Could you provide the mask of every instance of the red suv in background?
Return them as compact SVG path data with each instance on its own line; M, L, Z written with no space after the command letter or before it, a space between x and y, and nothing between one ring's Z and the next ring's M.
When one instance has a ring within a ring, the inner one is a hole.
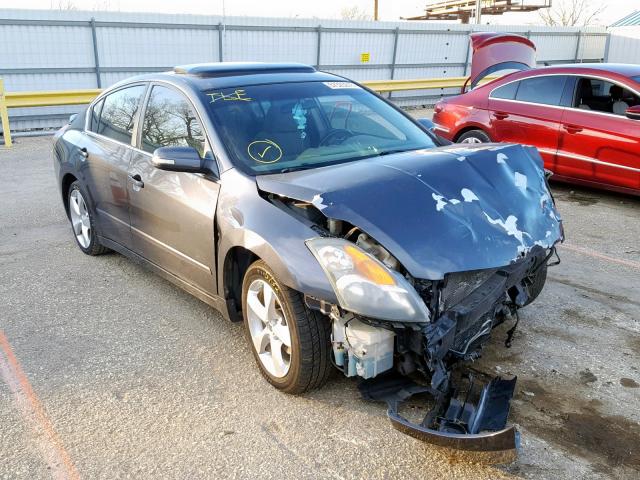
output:
M444 99L436 104L433 118L436 133L452 141L463 143L504 142L526 144L536 146L544 159L545 168L554 172L554 179L610 189L640 195L640 66L619 64L575 64L535 68L535 45L524 37L510 34L481 33L471 35L473 51L472 69L469 81L471 90L460 95ZM477 87L490 74L506 69L519 70Z

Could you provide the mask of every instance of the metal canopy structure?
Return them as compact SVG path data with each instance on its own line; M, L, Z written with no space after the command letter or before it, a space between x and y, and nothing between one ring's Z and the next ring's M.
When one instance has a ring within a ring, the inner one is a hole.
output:
M413 17L403 18L406 20L446 20L453 21L460 20L466 25L472 17L476 19L475 23L480 23L480 19L482 15L499 15L509 12L528 12L551 7L553 0L444 0L436 3L428 4L425 9L425 15Z
M636 26L640 25L640 10L637 10L611 24L610 27L632 26Z

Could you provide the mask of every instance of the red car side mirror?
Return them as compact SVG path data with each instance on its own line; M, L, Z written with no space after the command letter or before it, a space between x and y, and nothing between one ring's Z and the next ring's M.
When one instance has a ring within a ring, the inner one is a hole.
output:
M635 120L640 120L640 105L636 105L636 106L629 107L625 112L626 117Z

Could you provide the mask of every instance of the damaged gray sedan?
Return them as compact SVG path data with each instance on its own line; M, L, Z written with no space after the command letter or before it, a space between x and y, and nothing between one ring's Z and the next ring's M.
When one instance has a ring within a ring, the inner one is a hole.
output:
M471 371L461 374L453 367L478 357L496 325L512 321L505 343L509 347L518 319L518 310L532 302L542 290L556 244L563 240L562 224L547 183L540 156L534 148L512 145L452 146L445 143L399 109L355 82L299 64L219 64L180 66L171 72L134 77L109 88L55 136L54 155L58 182L76 242L85 254L96 255L112 249L141 263L219 310L232 321L243 321L258 367L268 382L282 391L299 394L323 385L334 367L348 377L358 377L364 398L387 402L394 427L430 442L471 450L507 450L516 447L517 433L506 422L516 379L486 379ZM401 403L418 392L430 395L434 405L422 422L412 423L399 413Z

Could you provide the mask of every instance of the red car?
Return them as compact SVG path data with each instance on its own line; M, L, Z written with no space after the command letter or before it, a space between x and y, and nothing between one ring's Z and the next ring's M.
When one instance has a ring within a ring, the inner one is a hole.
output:
M471 35L473 54L469 92L445 99L436 104L433 117L435 133L451 141L463 143L504 142L534 145L540 151L546 168L554 173L554 179L640 195L640 65L610 64L576 64L535 68L535 45L526 38L512 34L479 33ZM477 87L479 82L495 72L509 69L517 71Z

